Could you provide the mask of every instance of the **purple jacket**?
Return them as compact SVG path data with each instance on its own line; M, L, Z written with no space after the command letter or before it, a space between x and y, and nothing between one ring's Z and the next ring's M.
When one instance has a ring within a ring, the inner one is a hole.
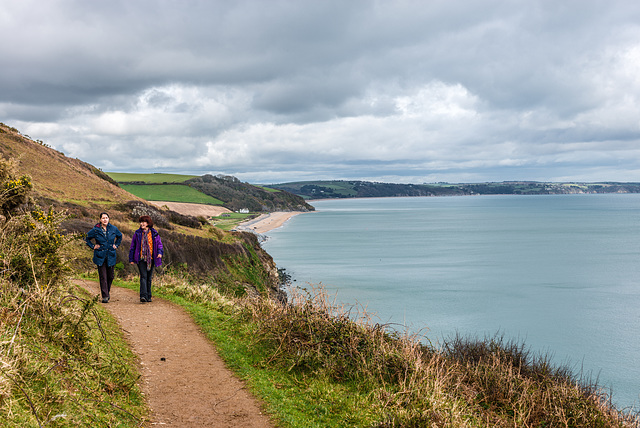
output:
M137 264L140 260L141 250L141 244L143 235L143 231L140 227L134 234L132 240L129 253L129 261ZM158 255L163 255L163 246L158 232L152 227L150 230L152 235L153 243L152 257L153 257L155 267L161 266L162 262L162 258L159 258Z

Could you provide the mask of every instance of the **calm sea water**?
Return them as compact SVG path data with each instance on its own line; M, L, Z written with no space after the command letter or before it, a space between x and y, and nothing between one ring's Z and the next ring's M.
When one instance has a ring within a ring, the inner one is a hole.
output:
M383 322L397 323L424 334L434 344L457 333L482 337L499 332L507 337L523 340L533 351L551 354L557 363L570 365L575 371L598 379L599 384L612 389L614 402L623 408L640 402L640 194L603 195L495 196L329 200L312 202L318 212L296 216L280 228L270 232L263 246L294 279L297 286L322 283L342 303L363 305Z

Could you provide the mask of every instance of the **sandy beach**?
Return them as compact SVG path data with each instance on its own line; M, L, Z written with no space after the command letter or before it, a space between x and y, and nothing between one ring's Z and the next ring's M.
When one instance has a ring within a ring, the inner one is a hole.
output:
M244 222L237 226L236 230L248 231L259 234L263 234L269 231L281 227L287 220L296 215L304 213L302 212L273 212L260 215L259 217ZM182 214L195 216L214 217L218 216L223 213L232 212L224 207L192 203L184 203L160 201L151 202L158 207L165 206L171 210Z
M226 208L218 206L190 203L171 202L161 201L152 201L150 202L160 208L164 206L168 207L171 210L182 214L195 216L214 217L218 216L223 213L232 212Z
M273 212L271 213L263 214L256 218L240 224L236 229L240 230L253 232L258 234L262 234L282 226L285 222L295 215L301 214L304 212Z

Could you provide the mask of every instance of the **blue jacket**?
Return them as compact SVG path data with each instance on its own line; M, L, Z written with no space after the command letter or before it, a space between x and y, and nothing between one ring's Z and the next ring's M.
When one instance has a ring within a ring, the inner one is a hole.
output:
M102 266L106 258L108 266L114 266L116 263L116 251L113 247L114 243L117 248L122 240L123 235L118 228L110 223L107 226L106 232L102 228L100 222L86 234L85 241L90 248L94 250L93 262L98 266ZM98 249L94 249L95 244L101 245ZM90 242L93 238L94 243Z
M142 229L138 228L133 235L129 253L129 261L137 264L140 260L141 250L141 245L143 233ZM153 243L152 255L155 267L161 266L162 262L162 258L158 257L158 255L163 255L163 245L157 231L152 227L149 229L152 235Z

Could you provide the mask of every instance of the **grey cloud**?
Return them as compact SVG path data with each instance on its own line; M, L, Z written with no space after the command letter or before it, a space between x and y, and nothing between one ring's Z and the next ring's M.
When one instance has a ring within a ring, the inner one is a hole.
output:
M47 2L9 0L0 13L0 37L11 42L0 45L0 113L3 121L102 168L136 171L155 165L168 171L236 173L254 178L282 177L394 177L400 181L439 177L526 179L579 176L611 174L638 178L640 165L628 158L639 142L640 68L640 5L633 2L589 0L512 2L504 0L462 1L268 1L198 1L182 3L166 0L94 2L79 1ZM139 147L153 148L141 158Z

